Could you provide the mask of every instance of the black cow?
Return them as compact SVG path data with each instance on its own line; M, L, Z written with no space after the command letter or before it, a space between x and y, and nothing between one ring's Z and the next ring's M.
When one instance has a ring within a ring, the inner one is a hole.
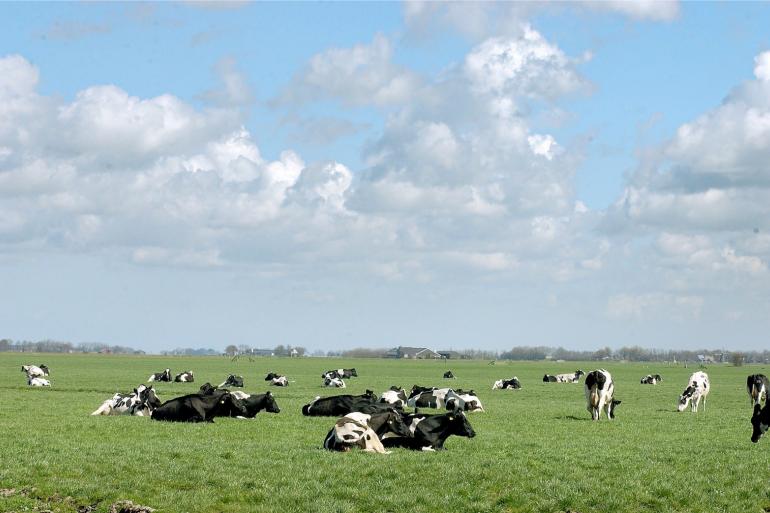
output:
M182 422L213 422L213 417L224 416L247 416L248 412L240 400L226 390L215 390L208 394L190 394L167 401L153 411L151 417L155 420Z
M765 404L767 404L767 394L770 389L770 382L764 374L754 374L747 377L747 390L753 405L760 405L763 399L765 400Z
M194 378L193 371L189 371L183 372L175 376L174 381L175 382L194 382Z
M321 378L327 378L332 379L337 378L342 379L346 379L354 377L359 377L355 368L349 369L342 369L330 370L322 373Z
M443 374L443 378L448 379L455 379L455 377L450 369Z
M443 450L446 439L451 435L462 436L471 438L477 435L463 412L431 415L417 413L408 415L405 419L413 434L413 438L401 437L384 438L383 443L384 447L403 447L415 450Z
M243 377L230 374L227 378L223 383L219 385L220 388L228 386L237 387L243 387L244 385Z
M770 407L767 403L763 408L759 404L755 404L751 421L753 430L750 442L757 443L762 436L763 436L770 426Z
M149 376L147 380L149 382L157 381L164 382L172 382L172 377L170 371L167 367L163 372L158 373L154 373Z
M333 416L340 417L355 411L370 413L383 409L387 409L387 405L377 403L378 398L372 390L367 390L365 394L359 395L351 395L347 394L322 398L318 397L310 403L303 406L302 411L303 415L308 416Z
M271 413L279 413L280 409L277 404L274 397L270 391L264 394L249 395L239 391L235 391L230 393L239 400L247 411L247 415L237 415L235 411L231 412L231 416L250 418L254 418L260 411L264 410Z

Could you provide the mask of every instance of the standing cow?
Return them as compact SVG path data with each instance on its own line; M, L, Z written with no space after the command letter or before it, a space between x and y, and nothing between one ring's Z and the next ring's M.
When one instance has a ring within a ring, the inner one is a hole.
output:
M700 402L703 401L703 406L704 412L706 407L706 398L710 390L709 376L704 372L698 371L690 376L688 386L680 396L677 410L681 412L685 410L688 404L691 400L691 412L697 413Z
M602 410L606 411L607 420L615 419L614 409L622 402L614 399L614 383L610 373L603 369L597 369L587 374L585 381L585 393L587 405L587 409L591 414L593 420L600 420Z

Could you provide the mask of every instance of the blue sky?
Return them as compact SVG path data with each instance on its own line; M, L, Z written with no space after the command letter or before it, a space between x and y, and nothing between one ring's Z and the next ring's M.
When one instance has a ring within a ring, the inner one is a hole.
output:
M770 139L770 7L762 3L592 2L548 3L215 3L0 3L0 282L7 285L0 318L7 338L102 341L155 351L169 347L290 344L316 348L411 345L497 348L525 345L761 348L768 325L768 188Z

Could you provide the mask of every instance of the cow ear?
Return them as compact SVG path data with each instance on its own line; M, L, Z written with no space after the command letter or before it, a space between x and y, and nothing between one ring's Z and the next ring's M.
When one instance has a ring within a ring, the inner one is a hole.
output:
M265 394L268 396L272 396L272 395L271 391L269 391Z

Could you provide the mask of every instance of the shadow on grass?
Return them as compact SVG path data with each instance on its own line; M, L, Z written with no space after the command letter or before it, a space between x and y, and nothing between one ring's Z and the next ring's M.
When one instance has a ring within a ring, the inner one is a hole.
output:
M554 419L563 420L584 421L589 421L592 419L585 417L579 417L572 415L569 415L565 416L558 416Z

